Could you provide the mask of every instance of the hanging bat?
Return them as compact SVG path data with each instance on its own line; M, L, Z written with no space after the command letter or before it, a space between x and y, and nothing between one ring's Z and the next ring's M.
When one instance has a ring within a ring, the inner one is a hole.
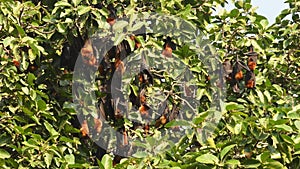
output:
M246 88L247 88L251 89L255 87L255 74L251 71L247 71L245 77L245 84Z
M176 50L176 44L172 42L170 37L167 37L167 39L163 41L165 42L163 46L162 56L163 55L167 57L172 57L172 51L175 50Z

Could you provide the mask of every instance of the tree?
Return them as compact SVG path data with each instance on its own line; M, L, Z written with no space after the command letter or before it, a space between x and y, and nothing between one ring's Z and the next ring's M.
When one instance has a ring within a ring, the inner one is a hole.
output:
M150 168L299 168L299 133L300 128L299 113L299 38L299 3L289 0L290 8L283 10L274 24L270 25L267 18L255 12L250 0L234 1L235 8L231 10L221 10L218 15L213 13L217 6L223 6L228 2L224 0L212 1L175 0L169 1L101 1L63 0L55 2L49 0L37 1L16 1L9 0L1 2L0 21L1 90L0 101L0 164L5 168L129 168L137 167ZM99 135L110 136L108 128L115 129L119 135L111 141L116 145L111 152L110 144L100 145L95 141ZM135 148L130 147L127 141L134 137ZM211 62L210 57L216 51L217 62ZM191 105L196 105L195 114L190 114ZM214 115L219 115L220 121L214 122ZM251 88L248 84L248 80L255 80ZM238 72L243 80L235 79ZM210 129L213 124L210 134L202 134ZM251 53L257 52L257 61ZM133 70L134 74L127 73L129 68ZM150 105L160 105L156 110ZM223 70L224 65L229 65L227 69ZM252 68L254 60L256 67ZM290 15L293 19L286 19Z

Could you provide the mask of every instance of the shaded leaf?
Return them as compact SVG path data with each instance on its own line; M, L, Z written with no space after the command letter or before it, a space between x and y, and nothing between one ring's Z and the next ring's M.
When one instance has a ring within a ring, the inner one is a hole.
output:
M181 126L190 126L190 123L188 121L182 120L173 120L169 122L164 126L168 128L168 127Z
M38 108L41 112L42 111L46 110L47 106L44 100L38 100L37 102Z
M243 167L248 168L257 168L262 165L261 164L258 160L253 159L247 159L242 162Z

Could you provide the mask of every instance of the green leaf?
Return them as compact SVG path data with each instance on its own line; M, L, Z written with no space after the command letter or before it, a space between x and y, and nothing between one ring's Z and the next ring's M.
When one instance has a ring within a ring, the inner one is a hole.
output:
M244 5L244 9L248 10L253 6L249 3L245 3Z
M115 40L114 41L114 45L118 45L119 44L124 40L126 35L123 33L119 34L116 34Z
M235 9L231 10L231 11L229 15L231 17L237 17L239 14L239 10L238 9Z
M270 169L285 169L284 165L281 163L277 161L270 159L270 161L265 164L264 167Z
M89 6L78 6L78 15L82 15L90 11L91 9L91 7Z
M299 105L292 107L294 108L287 113L287 117L291 119L295 119L299 120L300 118L300 103Z
M51 153L45 153L44 156L44 160L48 169L50 166L54 155Z
M198 66L190 68L190 72L191 71L198 73L201 73L202 71L202 69Z
M133 153L133 157L138 158L144 158L148 156L148 153L147 153L143 151L140 151L136 152L134 155Z
M53 127L49 122L45 121L44 124L44 125L48 131L51 135L52 136L60 135L59 134Z
M275 125L274 127L278 129L283 130L290 132L294 131L293 130L291 127L285 124L280 124L282 125Z
M206 89L199 88L197 89L196 98L198 100L200 100L204 94L206 90Z
M101 161L102 165L107 169L111 169L113 165L112 157L108 154L106 154L102 157Z
M65 159L68 164L75 164L75 156L72 154L67 154L66 156L65 154Z
M235 2L235 6L239 9L241 9L242 8L244 4L243 0L239 0Z
M29 95L29 91L28 87L22 87L21 89L24 93L25 95Z
M239 134L240 133L242 128L242 124L241 123L237 123L234 127L234 132L235 134Z
M109 11L107 9L103 8L98 11L104 16L108 16L109 15ZM94 10L93 9L93 11L94 11Z
M196 161L201 163L208 164L217 164L219 163L219 159L214 155L209 153L208 154L204 154L196 158Z
M78 4L83 0L72 0L72 2L76 8L78 5Z
M38 100L37 102L38 108L41 112L42 111L46 110L47 106L44 100Z
M290 119L295 119L299 120L300 119L300 115L299 112L294 112L296 111L292 112L291 112L287 114L287 117Z
M257 49L260 53L260 51L264 51L263 50L259 44L256 42L258 41L252 40L251 43L255 49Z
M239 160L231 159L229 161L228 159L225 163L229 165L240 165L240 161Z
M150 147L153 147L158 144L157 143L156 141L157 141L155 138L151 137L146 137L146 143L150 145Z
M11 154L10 156L10 153L3 149L0 149L0 159L3 159L10 158Z
M127 35L126 39L130 47L130 48L132 52L135 48L135 44L134 40L130 40L132 39L128 36Z
M199 115L200 116L193 119L193 123L196 124L196 125L201 123L205 120L208 115L208 111L202 113Z
M130 86L135 96L139 96L138 95L139 88L135 85L131 85L130 83Z
M298 130L300 131L300 121L298 120L294 122L295 125Z
M71 143L75 142L73 140L67 137L63 136L61 136L59 140L59 141L63 142L67 142Z
M258 97L260 100L260 102L264 104L265 103L265 99L263 94L260 90L256 90Z
M283 140L287 143L293 145L295 144L291 137L290 137L286 135L282 134L280 135Z
M141 29L143 25L144 27L145 23L143 22L139 22L133 25L133 26L128 28L128 31L132 31L132 32L140 29L140 27Z
M67 2L63 1L58 1L60 2L55 3L55 7L63 6L67 6L71 7L72 5Z
M264 19L259 22L263 28L264 29L266 29L268 27L269 23L270 22L266 19Z
M276 91L280 92L281 96L283 94L283 90L282 90L281 86L277 85L279 84L274 84L272 85L276 90Z
M263 35L266 36L269 40L274 41L275 37L274 39L274 35L267 33Z
M11 43L12 45L12 42L16 39L13 37L7 37L3 40L2 44L3 42L4 47L6 47L10 45Z
M127 26L128 24L128 22L127 21L119 20L121 21L117 21L113 26L113 30L117 32L123 32L123 28Z
M21 37L24 37L26 34L23 28L17 24L14 24L14 25L18 31Z
M266 160L270 159L271 155L269 151L266 151L264 152L258 156L258 158L263 164Z
M275 120L271 120L269 121L270 125L279 125L287 123L289 120L287 119L281 119L274 121Z
M207 142L209 146L215 149L216 149L216 147L214 139L212 137L208 137L210 138L207 138Z
M267 90L262 93L266 96L266 97L269 103L271 103L272 99L272 96L271 96L269 91Z
M13 113L14 113L20 108L18 106L14 106L10 105L11 106L8 106L9 111Z
M28 73L27 82L28 84L32 86L33 85L34 85L33 81L36 79L35 75L31 73Z
M34 113L32 111L25 107L22 107L23 112L27 115L31 117L31 115L32 117Z
M50 99L49 98L47 94L39 90L35 90L36 93L40 95L40 96L46 100Z
M66 28L64 25L65 24L59 23L57 25L58 32L63 34L64 32L65 34Z
M37 143L34 139L30 139L27 141L23 141L22 144L26 146L31 148L39 150L38 149L40 148Z
M278 17L278 20L281 20L285 17L290 14L291 10L292 9L286 9L282 10L280 14L276 19L276 22Z
M220 152L220 159L223 160L223 159L228 152L234 147L237 145L235 144L227 146Z
M0 47L0 56L2 56L4 51L2 44Z
M257 168L261 165L260 162L260 161L253 159L247 159L242 162L243 167L248 168Z
M235 110L244 109L244 106L235 102L228 102L230 103L226 103L226 110L228 111Z
M85 163L76 163L74 164L70 164L69 163L68 168L73 168L71 169L78 168L90 168L87 166L90 166ZM98 165L97 168L98 169L99 169ZM89 167L92 168L94 167ZM99 168L101 169L101 167Z
M181 168L177 166L176 167L172 167L169 169L181 169Z
M102 164L100 160L97 160L97 162L98 166L96 166L100 169L105 169L104 165Z
M173 120L169 122L164 126L168 128L170 127L179 126L190 126L190 123L188 121L182 120Z
M145 46L145 42L143 36L136 36L136 40L143 46Z
M3 133L0 137L0 145L1 147L11 142L11 137L9 136L5 133Z
M283 48L285 48L289 47L289 46L291 43L292 42L291 39L287 39L283 41Z
M33 49L29 49L28 51L29 57L30 62L31 61L35 60L37 55L33 52ZM37 48L33 45L31 45L31 48Z

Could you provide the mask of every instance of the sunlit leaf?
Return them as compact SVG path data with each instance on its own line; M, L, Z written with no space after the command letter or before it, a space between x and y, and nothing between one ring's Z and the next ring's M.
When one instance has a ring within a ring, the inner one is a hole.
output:
M220 153L220 159L223 159L228 152L234 147L237 145L234 144L232 145L227 146L223 149L222 150Z
M284 130L288 132L292 132L293 130L291 127L285 124L280 124L282 125L275 125L274 127L281 130Z
M78 6L78 15L82 15L90 11L91 9L91 7L89 6Z
M75 7L79 5L78 4L83 0L72 0L72 4L73 3Z
M72 5L67 2L63 1L59 1L55 3L55 6L59 7L60 6L70 6Z
M48 130L52 137L53 136L59 135L59 134L53 127L49 122L45 121L44 124L45 128Z
M10 153L3 149L0 149L0 159L4 159L9 158L11 157Z
M217 164L219 163L219 159L215 156L213 154L207 153L208 154L204 154L196 158L196 161L201 163L208 164Z
M112 158L110 155L106 154L102 157L101 161L102 165L106 167L105 168L109 169L112 168L113 163Z
M53 158L53 154L49 153L45 153L44 157L46 165L47 165L47 168L49 168L51 164Z
M2 42L4 46L5 47L9 46L15 39L14 37L5 37L7 38L3 39L3 42Z
M143 158L148 156L149 155L145 152L140 151L136 152L134 155L133 153L133 157L138 158Z
M72 154L66 154L68 155L64 155L66 156L64 157L67 163L70 164L75 164L75 156Z

